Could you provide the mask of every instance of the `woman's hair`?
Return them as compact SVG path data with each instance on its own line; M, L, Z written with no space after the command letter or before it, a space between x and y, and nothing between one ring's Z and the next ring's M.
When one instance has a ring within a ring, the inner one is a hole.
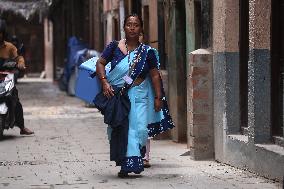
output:
M139 14L133 13L125 17L124 22L123 28L124 26L125 28L126 23L128 19L128 18L133 17L137 17L140 22L141 28L143 28L143 21L141 17L142 16L137 15Z

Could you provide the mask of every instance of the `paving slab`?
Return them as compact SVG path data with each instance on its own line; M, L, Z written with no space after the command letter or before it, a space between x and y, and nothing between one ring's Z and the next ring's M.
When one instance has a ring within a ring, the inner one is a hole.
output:
M95 108L88 108L85 103L75 97L71 97L60 91L55 83L41 80L22 79L17 86L24 109L25 122L27 127L35 131L35 136L20 136L18 127L4 132L6 138L0 142L0 189L7 189L101 189L125 189L129 188L142 189L192 189L228 189L232 188L257 189L274 189L283 188L279 182L266 179L255 174L212 161L192 161L189 156L183 156L189 152L185 144L175 143L169 140L151 140L151 168L147 169L140 175L132 175L126 179L120 179L116 175L119 170L114 163L109 161L109 145L106 134L106 126L103 122L103 118Z

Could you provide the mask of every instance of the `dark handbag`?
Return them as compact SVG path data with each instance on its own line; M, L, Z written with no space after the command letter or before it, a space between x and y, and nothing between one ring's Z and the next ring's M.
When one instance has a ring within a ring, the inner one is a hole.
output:
M109 125L113 128L124 125L130 111L130 101L127 93L127 89L125 88L119 88L116 86L112 86L115 95L109 99L105 96L104 96L103 92L98 93L93 101L96 107L104 116L104 123L108 124Z

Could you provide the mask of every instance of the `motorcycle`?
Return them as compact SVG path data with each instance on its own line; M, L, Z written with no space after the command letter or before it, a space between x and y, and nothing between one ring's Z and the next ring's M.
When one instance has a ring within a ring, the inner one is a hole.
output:
M6 129L13 128L15 123L15 114L12 112L8 110L10 110L9 106L9 102L12 98L13 92L15 88L15 78L16 62L14 61L5 61L5 63L0 66L0 141L3 137L3 131Z

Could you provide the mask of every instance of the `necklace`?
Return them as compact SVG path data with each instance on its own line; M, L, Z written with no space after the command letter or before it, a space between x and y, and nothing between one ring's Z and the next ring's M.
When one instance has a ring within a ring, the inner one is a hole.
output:
M135 49L131 51L129 51L126 40L125 38L125 44L127 52L128 59L128 63L129 67L128 74L130 77L131 73L130 74L131 70L133 70L134 67L138 60L140 56L140 53L137 57L137 52L139 51L141 44L140 42L139 44ZM130 60L130 54L132 51L136 51L134 53L133 61L131 63Z
M125 46L127 50L127 52L131 52L137 50L141 44L140 42L136 43L139 45L137 45L135 49L134 47L134 49L130 51L127 44L127 41L128 40L124 39L125 43Z

